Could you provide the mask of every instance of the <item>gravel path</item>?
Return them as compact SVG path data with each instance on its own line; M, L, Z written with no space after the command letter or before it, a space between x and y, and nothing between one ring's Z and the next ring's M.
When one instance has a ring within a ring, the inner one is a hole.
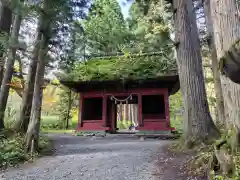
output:
M97 138L94 139L90 137L77 137L69 135L51 135L55 143L56 152L54 156L45 157L38 160L34 163L21 166L21 168L10 170L1 174L0 175L0 180L150 180L161 179L161 177L156 177L153 175L155 170L154 154L159 153L159 149L169 143L168 141L162 141L150 139L142 141L135 137L127 136L116 136L112 135L107 137Z

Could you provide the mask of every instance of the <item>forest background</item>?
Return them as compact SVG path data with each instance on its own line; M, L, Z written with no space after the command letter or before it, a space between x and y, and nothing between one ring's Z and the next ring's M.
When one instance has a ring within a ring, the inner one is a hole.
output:
M161 74L166 70L178 69L181 91L170 97L171 124L182 134L183 141L182 146L192 148L203 144L212 148L203 156L216 160L225 174L229 174L230 169L237 178L239 171L238 169L240 140L240 88L239 41L240 35L239 16L239 0L172 0L138 0L134 1L98 0L91 1L79 0L1 0L0 19L0 82L1 86L0 95L0 129L1 133L0 156L0 165L14 164L16 161L28 159L29 152L36 153L43 148L40 132L73 130L77 123L78 109L79 95L60 84L59 80L67 78L85 81L96 79L101 80L115 77L128 78L123 75L134 74L135 78L147 78ZM131 121L129 112L126 107L119 111L120 126L125 129L129 124L123 121ZM159 52L154 56L134 59L134 66L130 64L134 54L154 53ZM117 69L110 66L113 60L125 59L117 65ZM124 17L125 12L129 8L128 15ZM87 67L89 71L82 71Z

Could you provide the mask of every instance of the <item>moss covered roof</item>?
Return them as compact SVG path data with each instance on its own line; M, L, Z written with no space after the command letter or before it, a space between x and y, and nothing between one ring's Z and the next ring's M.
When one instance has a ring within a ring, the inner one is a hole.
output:
M85 62L78 63L75 67L72 72L63 75L61 78L63 80L78 82L101 81L115 81L113 80L120 81L137 80L156 79L160 77L171 75L177 75L177 66L174 60L165 59L161 57L152 56L146 57L142 57L120 56L120 57L108 59L92 59Z

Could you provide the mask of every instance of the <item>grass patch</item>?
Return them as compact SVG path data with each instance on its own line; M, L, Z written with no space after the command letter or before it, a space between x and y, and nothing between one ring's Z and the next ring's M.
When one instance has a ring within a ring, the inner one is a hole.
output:
M62 127L62 122L61 122L59 117L57 116L42 116L41 123L41 129L61 129Z
M59 134L59 133L63 134L61 133L65 134L69 134L74 133L74 130L70 129L67 130L63 129L55 129L57 130L53 129L43 129L40 131L44 133Z
M63 122L62 122L60 117L56 116L42 116L41 125L41 130L44 131L55 131L57 130L64 131L64 127ZM69 122L69 129L73 130L76 129L78 123L78 119L76 118L72 118Z
M127 120L119 121L118 119L117 124L117 128L122 129L128 129L129 127L132 123L132 122Z

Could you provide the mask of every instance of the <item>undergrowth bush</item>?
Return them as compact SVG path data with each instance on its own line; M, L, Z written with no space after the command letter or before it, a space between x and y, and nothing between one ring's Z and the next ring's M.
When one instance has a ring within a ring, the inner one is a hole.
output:
M13 166L21 162L25 161L29 159L29 155L24 153L24 139L22 135L17 134L10 137L7 137L2 135L0 145L0 168L6 167L9 166Z
M20 134L16 134L12 131L10 130L6 130L0 134L0 169L8 167L15 166L20 163L23 162L30 160L33 157L29 154L25 153L24 148L24 136ZM47 137L41 137L40 135L39 143L39 147L40 153L46 149L49 146L50 142ZM37 156L39 154L35 154L34 157L35 155Z
M16 109L10 106L7 106L5 113L4 124L6 128L11 128L12 124L15 123L17 115L17 113Z
M177 152L186 153L190 153L191 155L186 164L188 168L188 173L192 175L201 175L207 173L209 180L239 180L240 174L240 151L232 153L231 147L232 137L225 134L223 134L221 138L211 143L200 143L198 142L189 147L185 146L186 142L182 139L175 143L170 147L170 151ZM224 144L222 145L218 147L219 144ZM226 166L229 171L226 171Z
M64 125L63 124L63 123L59 118L58 116L42 116L41 127L41 129L47 129L47 130L49 129L54 130L58 129L62 129Z
M65 127L64 122L59 118L61 117L55 116L42 116L41 127L41 129L42 131L47 130L61 130L65 129ZM70 119L69 124L69 129L76 129L76 128L78 124L78 111L74 112L74 116Z

